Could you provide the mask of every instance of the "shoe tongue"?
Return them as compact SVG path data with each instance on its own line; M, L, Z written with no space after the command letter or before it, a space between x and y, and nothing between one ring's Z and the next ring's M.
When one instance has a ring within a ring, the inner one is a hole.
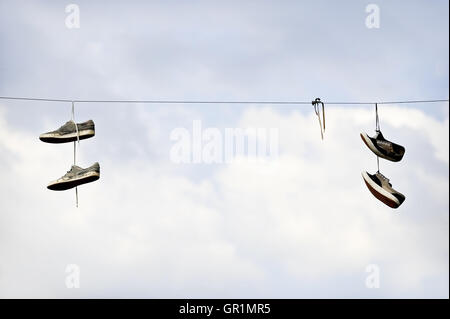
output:
M386 181L389 182L389 179L382 174L378 172L377 174L378 178Z

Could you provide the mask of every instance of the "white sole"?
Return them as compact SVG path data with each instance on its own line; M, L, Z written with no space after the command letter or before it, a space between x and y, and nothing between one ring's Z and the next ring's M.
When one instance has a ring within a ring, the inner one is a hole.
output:
M64 181L60 181L58 180L54 181L49 184L48 184L47 188L50 188L51 186L58 185L63 185L67 183L73 183L81 180L84 179L92 177L96 177L100 178L100 173L93 171L94 172L90 172L78 178Z
M361 172L362 176L366 183L370 184L371 187L383 196L391 201L392 201L398 205L396 206L400 206L400 203L398 199L390 193L388 192L377 184L368 176L367 172Z
M360 133L360 135L364 142L369 148L373 152L379 157L386 158L385 155L378 151L378 150L373 143L371 139L367 134L368 133Z
M74 133L67 134L62 136L57 134L50 134L48 133L40 135L40 138L47 138L60 139L64 139L77 138L78 134L76 132ZM95 131L93 130L82 130L78 132L81 138L81 136L91 135L95 135Z

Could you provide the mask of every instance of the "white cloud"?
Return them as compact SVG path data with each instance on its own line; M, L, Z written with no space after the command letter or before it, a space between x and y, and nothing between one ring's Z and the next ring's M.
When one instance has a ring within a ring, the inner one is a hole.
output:
M440 122L419 111L393 107L396 117L413 114L407 124L395 125L383 111L383 124L389 132L388 139L400 135L404 125L408 125L411 133L402 141L407 149L414 143L426 143L432 146L436 156L419 158L412 164L397 163L390 176L395 187L408 196L404 204L396 212L375 200L365 187L359 174L362 169L374 170L373 156L360 140L359 131L370 130L373 124L373 111L363 108L329 108L327 111L327 131L322 143L317 122L312 112L302 115L297 111L284 114L270 108L251 108L244 112L238 123L240 127L280 127L281 156L276 161L262 162L239 161L232 165L218 165L201 180L192 180L187 173L193 166L186 166L176 173L169 168L173 166L162 159L152 162L142 154L130 162L109 158L102 161L102 180L80 188L81 209L74 209L74 192L53 193L45 189L45 182L63 174L70 164L71 146L55 146L40 143L35 135L12 127L5 121L4 111L0 117L0 157L7 161L1 165L1 203L0 290L1 297L20 296L22 297L101 296L103 297L308 297L371 296L372 292L364 287L365 267L372 262L381 265L383 296L423 296L423 288L430 278L448 278L448 155L438 152L439 133L449 121ZM81 291L68 290L64 287L65 265L74 263L81 266ZM431 165L444 161L444 174L427 169ZM448 289L429 291L426 296L446 297ZM87 163L88 153L82 153L81 163ZM340 282L331 290L326 283ZM162 139L158 142L164 144L170 141Z
M373 108L327 107L327 129L322 143L315 114L291 108L242 108L236 105L200 106L77 104L77 119L94 118L98 133L94 139L82 143L79 162L84 166L98 160L102 166L102 180L80 188L80 209L74 209L74 192L53 193L44 188L47 182L65 173L72 160L72 145L51 146L40 143L36 137L43 130L56 126L69 111L70 105L8 101L0 111L0 297L448 297L448 157L448 104L410 107L379 107L384 135L406 146L407 151L402 163L381 162L381 169L408 199L396 212L381 204L367 191L359 173L363 170L376 171L375 159L360 141L359 131L374 132ZM278 7L273 2L221 3L204 2L178 10L166 2L142 3L137 6L111 2L105 12L104 4L80 1L81 28L75 31L64 28L65 8L57 4L2 1L0 12L1 65L0 86L1 94L97 99L108 98L246 100L305 100L319 95L323 100L389 100L448 96L448 4L420 4L382 3L382 27L374 32L364 27L365 5L355 1L342 4L294 2ZM280 158L266 163L238 162L232 165L174 165L169 162L169 132L176 127L188 127L197 119L212 127L276 127L280 129ZM74 263L81 265L81 290L67 290L64 285L66 265ZM365 289L365 269L368 263L381 266L381 290ZM319 25L309 23L316 11L324 15Z

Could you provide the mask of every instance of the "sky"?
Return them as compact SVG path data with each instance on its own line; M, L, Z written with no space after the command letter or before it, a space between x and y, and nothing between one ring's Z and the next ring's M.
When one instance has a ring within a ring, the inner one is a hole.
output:
M76 121L95 120L96 137L80 142L78 164L84 168L99 161L102 175L98 182L79 187L79 208L75 208L75 191L51 192L45 185L69 171L73 160L73 144L53 145L39 142L39 134L58 128L71 118L71 103L0 100L0 298L449 298L449 103L379 105L380 125L385 137L406 147L404 159L398 163L381 160L379 169L407 199L396 211L375 200L361 179L361 171L376 172L376 158L360 139L360 132L375 133L375 114L373 105L326 105L326 132L322 142L316 116L311 105L211 104L145 104L76 103ZM80 28L67 28L66 2L0 0L0 96L42 97L68 99L100 99L311 101L319 96L323 101L382 101L448 99L449 41L448 1L282 1L76 1L80 11ZM194 120L223 134L227 128L275 128L278 133L278 156L264 160L243 156L230 163L176 164L171 159L171 132L182 127L192 134ZM371 3L380 8L380 28L368 28L366 6ZM67 288L68 265L77 265L79 288ZM368 287L367 281L374 266L377 271L378 287Z

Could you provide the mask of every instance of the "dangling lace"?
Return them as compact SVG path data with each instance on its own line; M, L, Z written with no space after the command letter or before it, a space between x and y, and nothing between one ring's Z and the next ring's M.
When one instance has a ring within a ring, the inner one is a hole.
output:
M325 103L321 102L320 98L316 98L313 102L312 100L312 105L314 106L314 110L318 118L321 135L322 141L324 137L325 127L325 111L324 104ZM322 118L321 120L320 113L320 109L319 104L323 105L322 106Z
M380 173L381 175L379 168L379 158L377 155L377 173Z
M75 125L77 136L77 141L79 145L80 142L80 138L78 126L75 121L75 104L73 100L72 102L72 121ZM76 161L74 161L74 166L76 163Z
M377 133L380 132L380 127L378 111L378 106L376 102L375 104L376 121L376 129L375 129ZM379 164L379 158L377 154L377 171L381 176Z
M77 142L78 142L78 148L80 144L80 137L79 133L78 126L75 120L75 104L73 100L72 102L72 120L75 125L77 136L77 141L75 141L74 144L74 164L72 165L76 165L77 146ZM76 198L76 206L78 209L78 187L75 188Z
M380 126L378 112L378 106L376 102L375 104L376 120L376 132L380 132Z
M391 184L389 179L381 173L379 172L377 172L377 175L386 182L392 187L392 184Z

